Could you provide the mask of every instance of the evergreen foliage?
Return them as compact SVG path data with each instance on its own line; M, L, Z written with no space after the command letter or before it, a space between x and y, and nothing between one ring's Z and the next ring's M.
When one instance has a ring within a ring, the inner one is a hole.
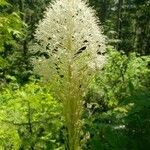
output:
M11 74L18 74L15 72L19 72L19 71L16 67L17 64L18 66L18 61L19 61L22 54L19 50L20 48L20 46L18 42L20 39L24 37L24 29L25 25L23 21L21 19L19 15L15 12L8 13L7 10L8 9L12 6L4 0L2 2L1 0L0 6L1 10L0 11L1 12L0 17L0 82L4 82L7 80L7 76Z

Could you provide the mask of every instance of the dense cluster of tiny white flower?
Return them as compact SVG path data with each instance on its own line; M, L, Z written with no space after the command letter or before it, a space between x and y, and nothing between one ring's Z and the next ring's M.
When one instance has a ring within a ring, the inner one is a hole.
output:
M105 61L105 57L103 54L105 51L105 39L101 32L97 18L95 16L95 12L91 8L87 7L87 4L81 0L57 0L48 7L44 16L44 19L39 22L35 35L38 42L34 47L34 51L39 51L47 53L50 57L49 59L41 58L34 60L35 68L37 72L43 75L47 81L53 73L55 77L58 72L65 76L64 72L67 68L66 64L70 64L73 68L74 72L81 72L84 67L85 75L88 75L86 71L94 71L94 69L101 68Z

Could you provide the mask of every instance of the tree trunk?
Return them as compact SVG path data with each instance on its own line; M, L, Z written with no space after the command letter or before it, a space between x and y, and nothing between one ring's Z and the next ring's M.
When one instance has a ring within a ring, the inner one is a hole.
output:
M121 40L122 40L122 12L123 0L119 0L118 3L118 12L117 23L117 27L118 39ZM119 41L117 48L119 51L121 48L121 44Z

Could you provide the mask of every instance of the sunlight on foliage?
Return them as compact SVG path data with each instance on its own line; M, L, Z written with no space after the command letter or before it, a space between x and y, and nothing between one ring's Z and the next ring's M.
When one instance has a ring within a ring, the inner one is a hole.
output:
M61 105L55 100L53 98L50 93L51 93L49 89L45 86L43 86L39 84L32 83L25 86L20 89L16 89L15 91L11 89L5 89L0 95L0 126L3 126L0 130L0 141L2 144L3 148L7 148L12 145L13 146L15 150L19 148L16 147L21 147L26 149L34 147L38 149L46 148L46 142L48 148L48 145L53 149L60 147L60 145L57 141L56 133L58 133L62 125L61 119L60 116L60 111L57 110L61 110ZM8 142L6 142L8 137Z

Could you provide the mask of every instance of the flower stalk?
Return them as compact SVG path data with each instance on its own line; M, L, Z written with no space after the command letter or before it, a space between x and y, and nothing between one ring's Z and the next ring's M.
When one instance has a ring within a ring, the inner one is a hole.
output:
M56 97L62 102L63 106L63 110L64 124L67 129L67 134L65 138L67 147L68 150L81 150L80 137L80 133L82 125L81 117L83 109L83 97L86 92L91 80L92 80L97 70L101 69L105 61L105 56L102 54L105 50L105 39L98 24L98 21L94 14L96 13L89 7L85 1L79 0L57 0L49 6L45 12L44 19L39 22L35 35L37 42L32 48L34 52L40 52L48 55L48 58L42 57L37 59L33 59L34 69L38 74L42 75L44 80L51 83Z

